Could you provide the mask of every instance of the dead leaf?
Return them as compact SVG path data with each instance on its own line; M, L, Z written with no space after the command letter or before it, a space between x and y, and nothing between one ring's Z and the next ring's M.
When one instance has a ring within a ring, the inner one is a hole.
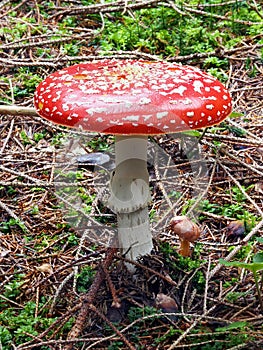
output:
M53 272L52 266L51 265L47 263L43 263L42 265L34 267L37 268L35 269L41 272L46 273L52 274Z

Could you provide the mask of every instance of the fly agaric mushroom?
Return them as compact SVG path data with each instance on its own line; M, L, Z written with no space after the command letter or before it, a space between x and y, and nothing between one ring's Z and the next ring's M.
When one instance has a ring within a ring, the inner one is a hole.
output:
M200 230L198 226L188 218L185 216L175 216L171 221L169 226L173 233L179 236L179 237L181 244L179 252L182 256L187 257L191 256L190 246L190 242L195 242L200 236Z
M116 167L112 173L110 186L112 191L107 205L117 214L118 222L118 235L119 245L123 252L127 252L127 257L133 260L150 252L153 246L148 215L148 205L150 197L149 182L149 177L147 169L147 135L181 132L186 130L207 127L218 123L225 119L231 111L231 98L224 86L215 78L195 68L166 62L151 62L139 60L116 60L104 59L104 60L71 66L49 75L36 89L34 100L35 106L39 115L55 123L70 127L79 127L88 131L116 135L115 151Z

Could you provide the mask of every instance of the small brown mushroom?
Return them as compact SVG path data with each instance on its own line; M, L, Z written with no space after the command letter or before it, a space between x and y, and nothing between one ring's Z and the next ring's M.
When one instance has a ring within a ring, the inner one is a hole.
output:
M236 220L229 223L226 228L227 238L229 240L234 239L232 240L237 240L238 238L242 238L245 234L246 230L245 225L245 223L239 220Z
M167 295L163 293L158 293L156 297L155 303L156 307L162 311L164 313L169 313L169 314L178 312L178 306L176 302L172 297ZM168 319L169 319L172 321L176 321L177 319L177 315L169 315Z
M178 235L180 239L181 244L179 252L182 256L188 257L191 255L190 246L190 242L193 242L197 240L200 236L200 229L197 224L191 221L188 217L184 216L176 216L171 220L169 228L173 231L173 233Z
M155 300L156 307L162 309L162 311L167 312L174 312L178 311L178 307L174 299L171 297L163 293L158 293L156 297L156 302Z

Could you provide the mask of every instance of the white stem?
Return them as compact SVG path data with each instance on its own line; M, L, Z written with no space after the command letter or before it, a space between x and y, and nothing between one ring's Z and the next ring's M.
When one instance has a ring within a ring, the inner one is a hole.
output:
M126 257L132 260L136 260L140 256L150 253L153 247L152 236L150 230L148 210L148 203L150 199L149 180L149 176L147 168L147 136L117 136L115 148L116 168L112 175L111 182L111 195L108 203L111 209L117 214L118 222L118 234L119 246Z

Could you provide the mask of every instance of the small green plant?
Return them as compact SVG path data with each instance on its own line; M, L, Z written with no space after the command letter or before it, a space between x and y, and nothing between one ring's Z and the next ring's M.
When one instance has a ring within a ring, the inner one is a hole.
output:
M243 329L247 326L247 322L243 321L235 321L237 322L233 322L224 327L222 327L216 328L216 331L219 332L226 332L230 330L239 329Z
M155 209L153 208L152 208L149 213L149 217L151 222L157 221L157 217L156 219L157 214Z
M153 307L149 306L144 306L146 307L130 307L128 313L128 318L131 323L135 321L138 321L136 322L135 322L132 328L132 332L133 334L131 339L134 343L138 343L138 333L142 334L142 332L146 335L148 335L148 327L149 323L153 323L156 322L156 319L159 318L158 314L160 311ZM142 319L146 316L152 316L150 315L154 315L153 317L147 320Z
M33 339L40 333L47 329L56 319L48 316L48 309L44 306L46 305L46 301L43 297L40 301L38 308L42 310L40 314L36 316L35 312L37 307L35 302L31 301L27 302L23 307L23 309L8 307L0 296L1 313L0 314L0 331L1 349L6 350L10 349L15 345L22 344ZM63 328L61 332L69 327L69 321ZM43 350L45 350L49 348L43 347Z
M228 292L226 296L227 301L228 301L234 304L238 302L238 301L243 299L244 300L248 294L247 292L239 292L231 291L233 292Z
M74 246L78 245L79 241L79 240L75 233L73 232L71 233L70 234L67 239L70 246Z
M20 293L20 288L23 283L23 280L25 276L24 274L14 274L14 279L4 286L4 290L5 290L3 294L6 298L11 299L15 299Z
M259 252L253 256L253 259L251 263L247 263L238 261L234 261L230 262L220 258L219 262L224 265L227 266L242 268L250 270L253 274L254 279L258 296L259 301L262 312L263 312L263 302L261 290L263 283L263 252ZM258 278L258 272L261 272L261 283L259 283Z
M209 73L219 80L223 82L226 82L228 78L228 76L223 69L219 68L212 67L207 70L208 72Z
M224 203L222 206L216 203L212 203L207 199L203 200L200 204L203 212L209 212L214 214L223 216L238 220L243 221L245 226L246 232L250 232L250 230L254 228L259 219L259 218L249 211L244 209L243 202L245 198L244 194L240 190L240 189L234 186L231 190L231 195L229 190L228 192L232 197L233 203ZM184 209L187 213L187 210L191 205L185 203ZM199 218L200 221L202 221L204 217L202 213ZM253 187L253 185L245 189L246 191Z
M157 338L155 342L157 344L163 343L164 342L169 339L175 337L173 336L177 336L181 334L183 332L179 329L176 329L172 327L170 327L169 331L165 332L165 334L164 335Z
M97 137L93 137L88 143L88 147L89 147L94 151L105 151L109 150L109 147L111 147L112 143L114 140L115 139L111 136L95 136Z
M231 278L230 280L226 280L223 284L224 289L225 288L228 288L234 285L238 282L238 278Z
M210 56L212 57L208 57L204 62L204 66L207 68L215 67L216 68L223 67L221 68L227 67L228 63L226 59L219 59L218 57Z
M91 266L84 266L78 276L77 283L77 291L80 293L86 293L89 287L92 282L95 272Z
M145 308L135 307L131 307L128 312L128 317L130 322L132 322L143 317L156 314L158 311L156 308L148 306L143 307Z
M249 335L250 331L249 326L246 322L240 321L242 322L236 321L238 322L233 322L221 327L216 328L214 332L211 333L211 329L203 326L201 326L192 332L199 334L199 338L192 340L199 345L195 346L191 343L191 349L196 350L221 350L239 348L239 346L237 345L246 344L247 340L252 340L253 336Z
M26 97L30 94L34 92L36 87L41 81L42 80L40 76L31 71L28 68L22 67L20 68L19 68L17 73L16 74L15 73L13 78L15 83L13 89L14 97L17 98L21 98Z
M2 232L6 234L11 232L18 227L24 232L26 232L26 226L20 221L13 218L10 218L9 220L5 222L1 222L0 225L0 232Z
M119 341L115 341L117 342L114 342L106 348L109 350L118 350L122 348L123 347L123 343Z
M45 138L46 134L46 132L37 132L35 133L34 133L33 137L34 141L38 143L39 141Z
M33 143L29 136L27 134L25 130L22 130L20 133L20 138L24 145L31 144Z
M202 269L200 269L201 265L205 263L205 260L200 260L200 253L203 247L199 244L195 245L194 251L191 258L189 257L184 257L179 254L176 248L171 245L167 242L160 242L159 248L166 260L168 266L170 266L171 270L174 271L174 275L171 271L171 276L175 281L178 275L178 270L183 271L190 272L194 273L192 280L198 290L202 291L205 284L205 277Z
M15 188L11 186L7 186L6 191L9 197L10 196L15 195L17 192Z
M39 213L39 209L38 205L33 205L30 210L30 214L33 215L38 215Z
M46 191L46 189L41 187L32 187L31 190L31 192L42 192Z
M239 203L243 203L244 200L246 200L246 198L244 194L238 186L233 186L230 191L227 191L227 193L231 194L233 199ZM245 192L249 192L254 186L253 184L247 187L242 186L242 188L244 191Z
M51 141L51 145L58 146L58 147L62 145L65 141L65 134L62 132L56 132L53 136Z

